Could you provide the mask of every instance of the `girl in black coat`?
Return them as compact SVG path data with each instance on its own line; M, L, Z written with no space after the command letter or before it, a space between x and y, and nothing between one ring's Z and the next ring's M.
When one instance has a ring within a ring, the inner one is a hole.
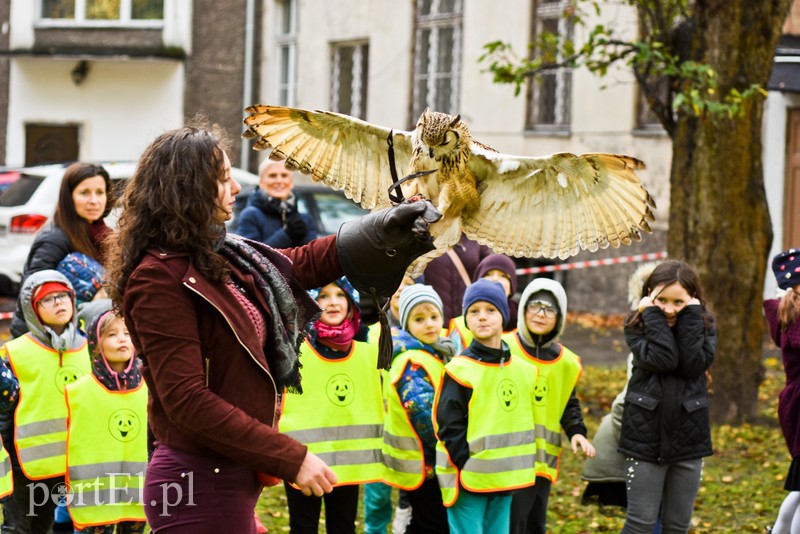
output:
M703 457L712 455L706 374L714 359L716 344L716 333L713 317L704 303L698 275L688 264L675 260L668 260L658 265L644 284L639 308L627 319L625 326L626 340L633 354L633 369L625 400L620 439L619 451L626 456L625 464L628 505L623 534L651 533L661 511L663 533L687 532L690 527L694 502L699 488Z

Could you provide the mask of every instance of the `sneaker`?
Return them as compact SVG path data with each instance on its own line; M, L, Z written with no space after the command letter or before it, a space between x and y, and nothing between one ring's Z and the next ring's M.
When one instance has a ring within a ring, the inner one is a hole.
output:
M412 518L412 510L411 506L402 508L398 506L395 511L394 519L392 523L392 530L393 534L404 534Z
M765 527L765 534L772 534L773 530L772 526L770 525L769 525Z

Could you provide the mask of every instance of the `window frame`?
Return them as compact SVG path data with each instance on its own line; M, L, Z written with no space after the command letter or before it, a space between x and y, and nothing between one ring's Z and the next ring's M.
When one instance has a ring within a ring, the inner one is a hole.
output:
M353 116L365 120L367 107L369 64L369 40L362 40L331 43L330 84L330 109L336 112ZM353 49L350 92L351 96L351 104L350 109L340 109L339 100L341 81L341 52L346 49Z
M274 4L276 9L274 46L275 54L275 95L278 105L290 107L296 107L297 89L297 66L298 30L299 26L298 15L298 0L276 0ZM282 24L288 8L289 26L288 31L284 31ZM287 56L286 77L283 71L284 50Z
M412 116L409 123L414 124L426 106L435 111L456 115L459 110L461 91L461 64L463 48L463 0L447 0L453 4L452 12L439 13L443 0L415 0L416 13L414 24L415 41L413 55L411 110ZM441 31L451 27L453 31L453 48L451 62L447 71L440 70L439 57L439 39ZM450 94L448 109L442 109L436 104L437 96L437 81L448 78ZM425 31L431 31L426 60L427 66L423 73L422 50L422 36ZM419 86L423 80L426 84L426 97L423 102ZM422 15L423 2L430 2L430 14Z
M164 6L161 19L131 19L132 5L132 0L120 0L120 18L98 20L86 18L86 0L74 0L75 12L75 17L71 19L53 18L46 18L42 16L43 8L43 0L37 0L36 5L36 19L35 28L109 28L163 29L164 25L164 14L167 10L166 4L172 0L164 0Z
M568 67L561 67L547 70L530 79L527 84L525 126L525 130L531 132L539 132L569 134L571 127L572 69ZM538 35L542 33L545 21L556 20L558 28L558 34L560 38L572 39L574 35L574 23L567 17L563 16L564 11L571 6L572 0L552 0L548 1L532 0L531 42L536 42ZM554 76L555 86L553 97L553 106L548 110L554 117L554 122L543 122L539 121L541 107L540 102L542 81L541 76ZM556 63L566 59L560 54L556 58ZM531 52L534 58L538 52L534 47Z

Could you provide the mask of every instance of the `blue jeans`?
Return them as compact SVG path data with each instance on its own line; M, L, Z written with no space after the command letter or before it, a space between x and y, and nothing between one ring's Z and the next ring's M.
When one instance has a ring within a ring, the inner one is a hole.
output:
M451 534L508 534L510 525L511 494L498 495L490 493L483 494L471 493L461 488L457 500L447 511L448 520Z
M690 528L694 502L699 488L703 462L701 458L664 464L658 464L626 457L625 470L627 494L627 506L626 521L620 534L651 534L658 520L660 510L662 522L662 534L685 534Z

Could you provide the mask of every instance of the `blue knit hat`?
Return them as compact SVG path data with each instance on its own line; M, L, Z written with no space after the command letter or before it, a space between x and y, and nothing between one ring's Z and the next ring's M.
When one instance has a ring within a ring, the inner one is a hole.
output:
M483 301L488 302L495 306L500 312L502 316L504 324L508 322L510 314L507 297L504 288L500 283L487 279L479 279L468 287L464 294L462 310L464 316L471 305L478 301Z
M773 258L772 263L772 268L778 285L782 290L787 290L800 284L800 249L793 248L780 253Z
M442 299L432 286L421 284L415 284L404 287L400 294L399 305L400 327L407 330L407 320L413 308L419 304L424 303L429 303L434 305L443 316L443 306Z
M360 311L360 294L355 289L346 277L343 276L337 280L331 282L343 290L348 296L352 305ZM317 288L308 290L308 294L316 301L320 292L321 288Z

